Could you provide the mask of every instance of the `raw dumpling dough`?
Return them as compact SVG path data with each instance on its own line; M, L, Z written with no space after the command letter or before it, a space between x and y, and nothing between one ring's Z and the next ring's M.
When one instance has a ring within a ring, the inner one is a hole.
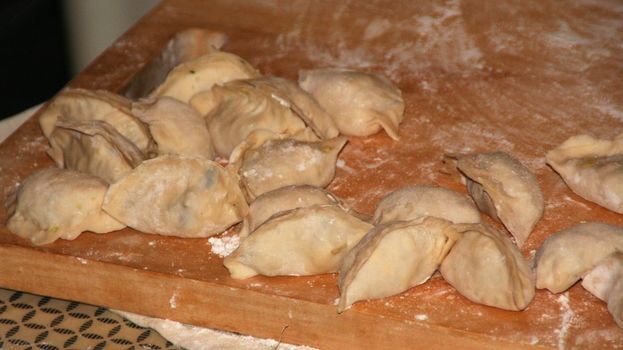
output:
M619 327L623 328L623 253L617 252L609 256L587 274L583 277L582 286L592 294L607 303L608 310L612 315L615 321Z
M406 186L395 191L384 197L378 204L374 216L373 223L380 224L392 221L405 220L412 220L422 216L431 216L448 220L454 223L480 223L480 213L468 197L454 191L441 187L422 185L416 185L414 186Z
M104 201L103 209L118 220L135 229L143 232L184 237L205 237L222 232L229 227L241 221L248 211L248 206L238 185L236 176L231 174L217 163L203 158L191 158L169 155L165 155L146 161L109 188Z
M49 139L61 115L65 123L78 123L93 120L103 121L109 124L127 139L133 143L144 153L148 153L154 145L147 127L130 113L131 101L120 96L103 90L92 91L81 89L67 89L62 91L46 106L39 119L41 128L45 136Z
M272 216L278 213L288 210L316 205L337 205L346 210L343 202L329 192L321 188L309 185L294 185L279 188L265 193L257 197L249 206L249 214L244 218L242 227L239 233L239 237L246 237L258 227Z
M517 311L526 308L535 295L535 289L532 270L517 248L505 235L494 228L485 224L459 224L454 226L461 236L441 264L440 271L445 280L453 286L464 296L474 302L503 309Z
M533 173L517 160L502 152L494 152L492 153L478 153L459 157L457 167L466 177L468 191L474 200L479 209L504 225L514 237L519 247L523 244L543 214L544 204L543 196L536 178Z
M15 211L8 220L7 226L10 231L23 238L30 239L33 244L40 245L51 243L58 239L74 240L84 231L103 233L119 230L125 226L101 210L102 203L108 186L105 182L95 176L70 170L55 168L46 168L32 174L24 180L18 190Z
M546 158L548 163L563 179L568 186L577 194L610 210L623 214L623 133L612 140L597 139L587 135L574 136L570 138L556 148L547 153Z
M207 127L203 118L197 111L188 105L170 97L162 97L155 99L142 101L138 103L134 103L131 112L148 125L152 136L156 142L158 155L173 154L192 157L196 156L211 159L215 159L215 154Z
M100 178L109 183L115 182L141 163L144 159L142 152L132 143L124 137L106 122L95 120L77 123L65 123L62 116L49 138L51 146L48 153L59 167L89 173Z
M263 91L279 101L281 104L289 106L305 123L309 127L321 138L326 139L337 137L339 134L337 127L331 116L325 111L311 95L293 82L283 78L267 76L254 79L247 80L248 83Z
M623 227L597 222L589 222L576 225L558 232L547 238L536 253L536 286L541 289L546 288L555 294L565 291L575 283L585 274L608 256L618 251L623 253Z
M233 149L249 136L253 132L259 130L269 131L282 134L294 135L306 130L306 123L290 107L287 103L269 94L246 81L234 81L221 86L216 86L212 90L199 93L193 97L190 103L200 114L205 116L206 122L217 154L222 157L229 157Z
M234 279L245 279L259 274L267 276L288 275L309 275L336 272L343 257L373 226L347 213L338 206L316 206L294 209L273 217L258 228L242 241L238 249L224 259L224 264Z
M398 140L398 127L403 119L405 106L399 89L388 79L383 76L344 69L333 68L333 69L304 70L299 72L299 83L301 87L315 97L318 102L329 114L335 122L339 131L344 135L365 137L378 132L383 128L392 139Z
M152 97L161 96L170 96L182 102L188 103L193 95L199 92L212 89L213 86L223 84L229 81L240 79L245 79L258 77L259 73L247 62L239 56L229 53L217 51L199 57L193 60L185 62L174 68L167 76L165 80L151 95Z
M414 220L394 222L377 226L368 232L356 246L345 256L339 271L338 286L340 290L340 297L338 307L338 313L343 311L359 300L375 299L398 294L412 287L426 282L436 270L458 237L458 233L452 228L451 222L433 217L420 217Z
M254 133L233 152L230 162L231 169L239 174L243 188L247 196L251 200L264 193L282 187L293 185L311 185L319 187L326 187L334 179L336 162L339 153L348 140L343 137L314 142L301 141L278 135L266 137L267 133Z

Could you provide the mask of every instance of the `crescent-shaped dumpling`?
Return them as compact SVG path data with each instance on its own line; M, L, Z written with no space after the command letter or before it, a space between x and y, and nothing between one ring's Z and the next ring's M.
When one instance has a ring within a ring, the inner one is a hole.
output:
M239 146L232 154L230 162L232 170L237 171L240 177L242 185L250 201L264 193L281 187L293 185L311 185L319 187L326 187L334 179L337 156L348 140L342 137L327 140L308 142L284 137L280 135L265 138L266 133L254 133L250 138Z
M33 173L24 180L18 190L14 213L10 217L7 224L9 230L19 236L30 240L34 245L41 245L51 243L58 239L72 240L78 237L82 232L89 231L97 233L104 233L123 229L124 225L100 209L108 186L105 182L95 176L70 170L55 168L47 168Z
M579 280L582 276L608 256L618 251L623 253L623 227L597 222L587 222L567 228L556 233L547 238L538 250L535 256L536 262L536 286L541 289L545 288L554 293L559 293L566 290Z
M464 296L474 302L503 309L516 311L525 309L535 295L535 288L532 274L532 270L515 245L503 234L491 226L484 224L459 224L454 226L461 236L441 264L440 271L444 279L454 287Z
M379 201L376 208L373 221L376 225L392 221L405 220L412 220L422 216L430 216L444 219L456 223L476 223L480 222L480 214L478 210L467 196L445 188L435 186L421 185L414 185L401 188L389 194Z
M316 205L337 205L346 209L341 200L325 189L309 185L293 185L280 188L264 193L256 198L249 206L249 214L244 218L242 226L239 232L239 237L246 237L259 226L275 214L288 210Z
M608 309L618 326L623 328L623 253L618 252L612 254L606 258L598 265L590 271L583 277L582 286L592 294L607 303Z
M536 178L533 173L517 160L504 152L493 152L491 153L477 153L459 157L457 167L466 177L468 191L479 208L494 219L500 221L511 233L520 247L528 237L543 214L544 206L543 196Z
M241 221L248 211L248 206L238 185L237 178L217 163L203 158L191 158L169 155L165 155L144 162L117 182L111 185L104 200L103 209L118 220L135 229L142 232L183 237L205 237L216 234Z
M164 96L168 96L176 99L182 102L188 103L193 95L199 92L209 90L214 86L225 83L232 80L253 78L260 75L250 64L240 57L231 53L217 51L209 53L192 60L182 63L169 72L164 82L150 95L151 97Z
M202 116L194 109L187 104L169 97L162 97L138 102L132 105L132 113L147 124L157 146L158 155L173 154L192 157L196 156L214 160L215 155L208 129Z
M106 122L94 120L76 123L65 123L61 117L50 137L51 148L47 152L55 161L57 166L92 174L111 184L121 178L144 160L143 153L132 143Z
M346 69L333 68L304 71L299 71L299 85L314 97L333 119L339 131L344 135L365 137L384 129L392 139L398 140L398 128L403 119L405 106L400 90L388 79L381 75L359 72Z
M588 200L598 204L610 210L623 214L623 133L612 140L598 139L588 135L579 135L571 137L554 149L548 152L546 156L547 162L563 179L573 192Z
M336 206L329 206L315 206L290 210L268 220L242 241L238 249L224 259L224 264L234 279L245 279L259 274L267 276L288 275L310 275L336 272L343 257L373 226L358 219Z
M107 91L99 90L93 91L81 89L65 89L58 94L44 109L39 119L41 129L48 139L53 132L59 117L63 116L63 121L67 123L78 123L92 120L103 121L109 124L122 135L137 146L142 152L146 153L150 151L153 145L147 126L131 114L131 101L125 98Z
M306 123L290 107L287 102L256 87L246 81L233 81L221 86L216 86L212 90L199 93L193 97L190 103L200 114L205 116L206 122L217 154L222 157L229 157L234 148L247 138L253 132L259 130L282 134L294 135L306 129Z
M339 271L338 286L340 290L340 297L338 307L338 312L342 312L356 302L361 300L382 298L400 293L412 287L426 282L436 270L458 237L458 233L452 228L452 222L432 217L420 217L411 221L399 221L377 226L368 232L356 246L345 256Z

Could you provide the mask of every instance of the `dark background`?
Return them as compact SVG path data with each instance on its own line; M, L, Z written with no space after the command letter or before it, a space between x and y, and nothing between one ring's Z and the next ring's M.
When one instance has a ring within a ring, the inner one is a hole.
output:
M68 50L63 19L62 5L60 0L0 0L0 119L6 118L27 108L40 103L52 96L67 83L70 77L69 69Z

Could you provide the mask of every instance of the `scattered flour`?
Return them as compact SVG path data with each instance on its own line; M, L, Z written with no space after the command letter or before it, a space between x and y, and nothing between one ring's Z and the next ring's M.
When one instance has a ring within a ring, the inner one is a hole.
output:
M176 305L177 299L177 292L174 292L170 299L169 300L169 304L171 309L176 309L177 307L177 303Z
M566 339L569 329L571 322L575 315L575 312L571 308L569 302L569 293L565 292L558 297L557 302L559 303L561 312L561 320L560 329L553 331L557 334L558 340L558 348L562 350L566 348Z
M222 258L227 256L237 249L240 243L240 237L237 235L233 235L231 236L224 236L219 238L215 237L208 238L208 241L211 245L211 252L217 255Z
M417 314L419 315L415 315L415 319L420 321L424 321L428 320L428 316L425 314Z

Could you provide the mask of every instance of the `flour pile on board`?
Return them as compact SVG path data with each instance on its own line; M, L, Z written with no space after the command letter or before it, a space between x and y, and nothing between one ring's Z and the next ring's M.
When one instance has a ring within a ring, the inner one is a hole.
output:
M223 258L229 255L235 250L237 249L240 243L240 239L238 235L233 235L231 236L224 236L219 238L215 237L211 237L208 241L211 245L211 252L217 255L222 258Z

